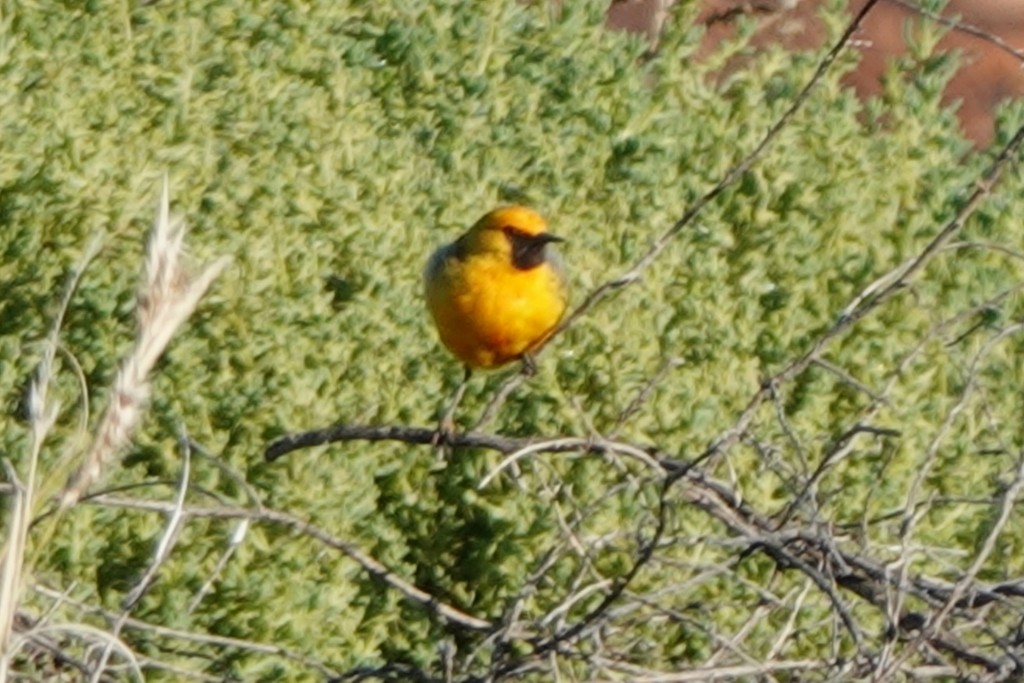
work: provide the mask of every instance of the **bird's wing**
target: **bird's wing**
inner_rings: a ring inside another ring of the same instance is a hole
[[[450,243],[440,247],[434,251],[428,260],[424,272],[424,280],[428,283],[438,278],[445,264],[448,259],[456,256],[456,247],[455,243]]]

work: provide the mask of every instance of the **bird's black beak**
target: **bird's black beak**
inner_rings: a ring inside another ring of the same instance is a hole
[[[545,262],[545,246],[550,243],[559,242],[565,242],[562,238],[546,233],[535,235],[527,235],[519,233],[510,236],[512,243],[512,261],[514,266],[521,270],[529,270],[538,266]]]

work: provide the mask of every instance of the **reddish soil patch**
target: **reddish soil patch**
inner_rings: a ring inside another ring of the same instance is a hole
[[[1024,95],[1024,3],[1017,0],[950,0],[943,16],[958,23],[943,38],[937,49],[958,51],[962,65],[947,87],[945,101],[958,104],[958,115],[965,134],[979,147],[988,145],[994,137],[994,109],[1005,99]],[[816,15],[824,0],[702,0],[702,9],[697,20],[708,27],[703,50],[710,50],[722,40],[734,36],[737,21],[742,17],[752,18],[759,23],[752,42],[757,47],[780,44],[790,49],[803,50],[819,47],[825,38],[822,24]],[[880,93],[880,79],[890,59],[907,51],[904,39],[907,22],[936,21],[912,10],[912,1],[882,0],[869,14],[855,38],[862,57],[859,67],[846,80],[862,98]],[[671,21],[673,0],[613,0],[608,13],[608,24],[615,28],[647,33],[655,43],[665,21]],[[866,0],[850,0],[850,14],[863,7]]]

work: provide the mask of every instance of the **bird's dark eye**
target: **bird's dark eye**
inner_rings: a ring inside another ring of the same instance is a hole
[[[511,240],[522,239],[520,238],[529,237],[526,233],[514,227],[510,226],[503,226],[501,229],[504,234]]]

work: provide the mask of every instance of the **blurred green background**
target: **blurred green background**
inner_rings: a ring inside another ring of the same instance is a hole
[[[656,474],[633,462],[582,454],[523,460],[522,474],[476,489],[501,456],[473,449],[438,458],[432,449],[396,443],[351,443],[300,451],[270,465],[261,458],[266,444],[285,433],[343,422],[433,426],[462,371],[439,346],[420,299],[420,272],[428,254],[498,203],[528,202],[563,236],[574,301],[632,265],[658,236],[756,144],[809,78],[822,54],[769,52],[723,80],[713,75],[745,46],[738,40],[699,64],[692,57],[700,35],[678,19],[650,60],[643,40],[603,29],[605,2],[546,4],[435,2],[216,2],[0,3],[0,448],[21,473],[28,453],[23,398],[69,273],[94,235],[104,241],[69,305],[53,391],[63,409],[40,465],[51,491],[59,486],[107,402],[105,391],[133,340],[135,291],[162,174],[170,177],[172,210],[187,219],[192,261],[234,258],[156,368],[150,411],[133,447],[96,489],[132,485],[130,495],[170,502],[183,461],[175,439],[182,428],[214,458],[192,461],[190,504],[253,507],[245,482],[267,507],[296,515],[359,547],[417,586],[480,618],[500,620],[519,595],[524,620],[545,615],[580,585],[626,572],[657,504]],[[631,401],[667,363],[673,364],[617,436],[686,459],[728,428],[764,379],[810,348],[860,290],[921,250],[947,220],[991,156],[971,153],[938,100],[953,61],[926,55],[927,37],[892,72],[885,97],[863,106],[839,86],[845,55],[756,165],[678,236],[640,280],[593,309],[539,357],[540,373],[511,395],[492,428],[503,435],[541,436],[609,434]],[[900,510],[925,502],[913,543],[948,552],[912,554],[913,570],[952,573],[969,562],[1022,445],[1021,339],[994,336],[1021,317],[1021,177],[1015,168],[959,236],[909,288],[830,347],[825,360],[881,396],[883,403],[818,365],[779,389],[779,401],[759,411],[747,436],[708,472],[729,482],[765,515],[782,511],[837,438],[870,412],[870,424],[900,430],[899,438],[865,438],[814,487],[807,504],[824,524],[853,531],[857,543],[884,559],[900,541]],[[448,626],[309,537],[255,523],[199,605],[188,607],[227,549],[235,521],[192,520],[132,616],[153,624],[271,644],[314,659],[333,671],[398,662],[428,669],[439,666],[438,643],[454,636],[463,674],[485,670],[489,643]],[[707,516],[681,505],[669,515],[668,544],[630,590],[659,596],[659,607],[689,615],[668,627],[640,612],[620,616],[607,640],[638,666],[700,666],[723,633],[739,630],[760,598],[755,585],[789,596],[799,577],[778,577],[767,559],[743,559],[733,573],[708,572],[736,560],[726,532]],[[37,529],[29,547],[29,581],[114,612],[150,562],[167,519],[151,512],[82,504]],[[200,643],[183,645],[137,628],[123,636],[139,653],[195,671],[242,680],[305,680],[317,670],[282,655]],[[813,658],[829,650],[828,599],[812,591],[784,655]],[[1018,513],[981,576],[993,580],[1024,571]],[[471,424],[511,370],[475,377],[458,421]],[[751,656],[766,656],[776,636],[767,621],[747,642]],[[105,627],[105,622],[64,605],[51,617]],[[22,608],[39,616],[53,601],[28,588]],[[598,592],[566,610],[570,622],[598,603]],[[1004,141],[1022,117],[1008,110],[1000,123]],[[567,655],[556,666],[580,676],[585,664]],[[567,527],[589,552],[565,552]],[[881,634],[885,621],[866,606],[861,616]],[[829,21],[836,37],[846,18],[834,8]]]

